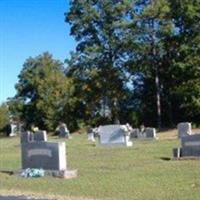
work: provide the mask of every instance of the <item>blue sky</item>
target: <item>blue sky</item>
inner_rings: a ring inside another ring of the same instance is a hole
[[[74,39],[70,34],[70,26],[64,22],[64,14],[69,8],[69,0],[0,0],[0,103],[4,102],[7,98],[15,95],[14,85],[18,82],[18,76],[22,68],[24,61],[30,56],[34,57],[46,51],[48,51],[53,54],[54,58],[59,59],[62,61],[69,57],[69,52],[75,49],[75,43]]]

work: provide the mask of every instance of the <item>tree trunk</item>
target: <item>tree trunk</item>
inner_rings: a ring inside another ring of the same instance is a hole
[[[155,31],[156,33],[155,22],[153,18],[150,24],[150,26],[152,31],[151,36],[151,45],[152,53],[152,67],[155,71],[155,78],[156,94],[156,98],[157,114],[157,127],[160,129],[162,125],[161,120],[161,101],[160,88],[160,84],[159,73],[158,69],[159,65],[157,59],[156,44],[156,40]],[[153,0],[150,2],[153,3]]]
[[[157,104],[156,102],[157,106],[157,124],[158,128],[161,128],[161,107],[160,92],[160,83],[158,71],[158,67],[156,66],[155,80],[156,90],[156,100]]]

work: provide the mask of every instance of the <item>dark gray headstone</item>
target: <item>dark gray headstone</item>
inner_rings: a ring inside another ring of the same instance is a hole
[[[63,142],[58,143],[50,142],[32,142],[30,143],[24,143],[21,145],[22,149],[22,167],[23,169],[30,168],[41,168],[45,170],[66,170],[66,154],[65,143]]]
[[[62,137],[69,138],[69,131],[65,125],[63,125],[59,127],[59,137]]]
[[[189,135],[182,138],[181,139],[181,143],[183,148],[186,147],[200,147],[200,134],[195,134],[197,135]]]
[[[180,156],[184,157],[188,157],[190,156],[193,157],[199,157],[200,155],[200,147],[196,146],[190,146],[182,148],[182,155]]]
[[[146,137],[147,138],[156,138],[156,129],[154,128],[147,128],[145,129]]]
[[[47,141],[47,135],[46,131],[39,130],[41,131],[37,131],[33,134],[34,138],[34,141],[37,142],[43,142]]]
[[[181,148],[179,148],[180,150],[180,157],[200,157],[200,134],[196,134],[198,135],[190,135],[182,136],[181,139]],[[175,152],[172,153],[175,154]]]

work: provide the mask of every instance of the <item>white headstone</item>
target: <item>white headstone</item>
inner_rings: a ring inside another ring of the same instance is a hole
[[[15,136],[17,135],[17,125],[13,123],[10,124],[11,129],[11,133],[10,131],[9,136],[12,136],[10,137]]]
[[[107,125],[103,126],[100,126],[99,129],[99,140],[100,144],[105,145],[121,145],[132,146],[132,142],[130,141],[129,140],[130,136],[124,131],[121,125]]]
[[[92,132],[93,133],[88,133],[88,141],[90,141],[95,142],[94,133]]]

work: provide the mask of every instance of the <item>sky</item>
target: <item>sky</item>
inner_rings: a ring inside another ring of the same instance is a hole
[[[75,49],[76,44],[74,38],[70,34],[70,26],[65,21],[64,13],[69,10],[69,0],[0,0],[0,103],[5,102],[8,97],[13,97],[16,93],[14,86],[18,81],[18,76],[26,59],[30,57],[34,57],[46,51],[49,51],[55,59],[60,59],[63,63],[66,58],[69,58],[69,52]]]

